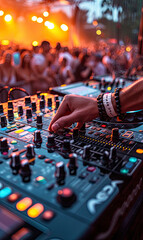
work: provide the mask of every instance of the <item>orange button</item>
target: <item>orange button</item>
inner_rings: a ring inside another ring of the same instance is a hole
[[[138,149],[137,148],[136,153],[141,154],[143,154],[143,149]]]
[[[19,193],[12,193],[12,194],[8,196],[8,201],[12,202],[16,202],[21,196],[21,194]]]
[[[28,197],[26,197],[24,198],[17,203],[16,206],[17,210],[21,211],[25,211],[26,209],[32,205],[32,199]]]
[[[35,218],[39,216],[44,210],[44,206],[42,204],[38,203],[34,205],[27,211],[28,216],[32,218]]]

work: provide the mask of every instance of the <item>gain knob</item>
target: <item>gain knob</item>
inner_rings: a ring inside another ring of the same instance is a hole
[[[23,115],[23,106],[18,106],[18,115],[21,116]]]
[[[69,154],[69,164],[68,162],[67,166],[69,169],[69,174],[72,175],[76,175],[77,170],[78,166],[77,161],[77,154],[73,153],[71,154]]]
[[[71,152],[70,140],[66,139],[64,139],[62,149],[61,148],[62,152],[66,153],[69,152],[67,153]]]
[[[7,138],[2,138],[0,142],[0,150],[3,155],[5,152],[5,155],[8,154],[9,146],[7,140]]]
[[[55,147],[55,138],[53,134],[52,134],[47,137],[47,141],[46,145],[48,149],[49,152],[53,152]]]
[[[117,128],[113,128],[112,131],[111,137],[111,141],[116,142],[120,141],[119,140],[119,129]]]
[[[42,115],[37,115],[37,118],[36,125],[38,129],[41,129],[43,125],[42,119]]]
[[[37,108],[36,106],[36,102],[32,102],[32,111],[35,112],[36,112]]]
[[[40,101],[40,110],[44,109],[45,107],[45,102],[42,98]]]
[[[70,207],[76,200],[76,196],[72,189],[65,187],[67,188],[64,188],[58,191],[57,197],[57,201],[64,207]]]
[[[26,157],[29,159],[33,159],[34,158],[35,160],[35,156],[34,145],[32,144],[28,144],[26,148]]]
[[[21,166],[20,160],[20,156],[19,152],[15,152],[11,153],[10,167],[12,168],[12,172],[14,175],[18,174],[19,170]]]
[[[4,115],[2,116],[1,117],[1,126],[2,128],[7,126],[7,120],[5,115]]]
[[[8,101],[8,108],[12,108],[13,110],[13,102],[12,101]]]
[[[31,108],[27,108],[26,111],[26,115],[27,119],[32,118],[32,112]]]
[[[12,107],[11,109],[8,109],[8,121],[11,122],[14,120],[14,115]]]
[[[52,108],[52,98],[48,98],[48,104],[47,102],[48,108]]]
[[[31,171],[28,160],[27,159],[23,159],[21,162],[21,167],[19,171],[20,176],[22,177],[22,181],[25,182],[29,182],[31,177]]]
[[[40,130],[36,130],[34,133],[34,137],[33,142],[35,143],[36,147],[40,147],[42,142],[41,134]]]
[[[57,184],[62,185],[65,183],[65,177],[66,175],[64,162],[61,161],[61,162],[56,163],[56,167],[55,174]]]
[[[30,96],[26,96],[25,99],[25,106],[29,106],[31,104],[31,100]]]

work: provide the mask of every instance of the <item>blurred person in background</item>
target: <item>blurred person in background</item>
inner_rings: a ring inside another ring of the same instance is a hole
[[[66,83],[64,84],[69,84],[73,82],[74,82],[75,79],[73,74],[71,66],[68,65],[68,61],[66,57],[65,59],[64,57],[60,59],[60,70],[59,72],[61,84]]]
[[[95,56],[95,66],[93,70],[94,75],[98,76],[99,75],[106,75],[107,73],[105,65],[102,63],[102,55],[100,53],[96,53]]]

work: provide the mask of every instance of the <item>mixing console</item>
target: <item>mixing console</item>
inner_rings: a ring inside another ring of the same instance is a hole
[[[121,223],[140,198],[143,188],[142,178],[143,164],[143,111],[133,112],[127,114],[124,122],[119,122],[113,118],[111,122],[102,122],[97,119],[84,125],[80,130],[73,126],[64,129],[55,134],[48,131],[48,127],[52,117],[54,116],[59,106],[62,99],[58,95],[42,94],[11,101],[0,105],[0,239],[23,240],[29,239],[44,240],[66,240],[113,239],[118,230]]]

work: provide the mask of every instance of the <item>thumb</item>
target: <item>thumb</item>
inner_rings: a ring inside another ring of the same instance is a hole
[[[55,122],[53,124],[51,127],[51,129],[55,132],[59,130],[59,129],[63,129],[62,128],[71,126],[72,123],[76,122],[76,114],[74,113],[72,113],[66,116],[64,116],[60,118]]]

